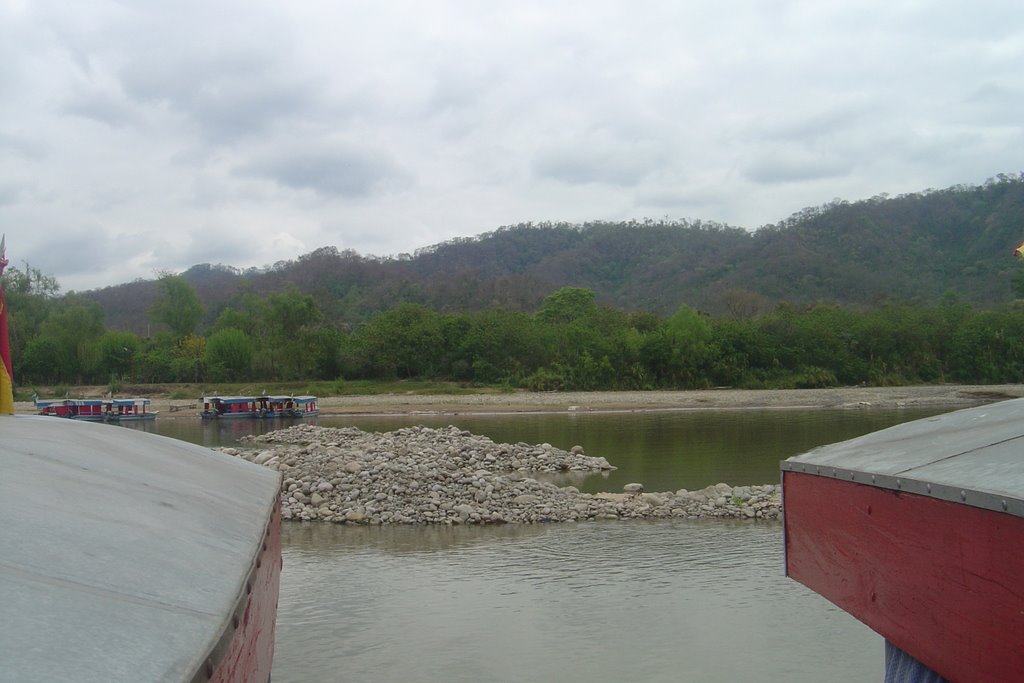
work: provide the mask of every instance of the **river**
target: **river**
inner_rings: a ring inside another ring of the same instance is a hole
[[[882,680],[882,638],[811,591],[784,576],[782,527],[780,523],[676,520],[653,522],[600,522],[528,526],[377,528],[295,523],[284,525],[282,578],[273,679],[276,683],[322,681],[403,682],[434,681],[699,681],[859,681]],[[572,482],[585,491],[619,491],[624,483],[642,482],[649,491],[695,489],[722,481],[735,485],[778,482],[778,461],[818,446],[942,411],[940,410],[757,410],[515,415],[505,416],[320,417],[317,424],[381,431],[412,424],[455,425],[501,442],[550,443],[564,449],[581,444],[589,455],[605,456],[619,470]],[[251,422],[221,424],[162,418],[139,428],[210,446],[231,445],[242,435],[278,426]]]

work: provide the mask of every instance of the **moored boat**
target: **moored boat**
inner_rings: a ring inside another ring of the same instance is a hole
[[[209,449],[138,431],[36,416],[0,415],[5,468],[0,479],[0,546],[4,549],[0,564],[1,680],[33,682],[74,680],[81,683],[161,681],[167,683],[269,681],[271,671],[280,570],[279,474]]]
[[[158,412],[149,410],[150,400],[145,398],[106,399],[103,404],[104,410],[103,420],[117,422],[155,419]]]
[[[1024,405],[1021,398],[907,423],[844,442],[822,447],[782,462],[786,563],[787,574],[844,609],[886,638],[886,674],[897,669],[916,672],[899,680],[936,680],[937,675],[950,681],[1016,681],[1024,667],[1024,600],[1019,589],[1024,567]]]
[[[318,415],[319,411],[317,397],[313,396],[268,396],[267,398],[270,409],[269,417],[278,417],[297,418]]]
[[[297,418],[317,415],[319,410],[316,396],[279,396],[261,395],[259,396],[207,396],[202,398],[202,409],[199,413],[203,419],[221,419],[244,418],[252,419],[273,418]]]
[[[158,412],[149,410],[150,400],[143,398],[125,398],[121,399],[65,399],[35,400],[35,405],[40,415],[54,416],[86,421],[111,421],[115,422],[154,419]]]
[[[34,403],[39,415],[72,418],[75,414],[75,406],[74,401],[67,399],[36,399]]]
[[[267,409],[265,405],[261,407],[259,397],[251,396],[204,396],[202,400],[202,408],[200,414],[203,419],[259,418],[265,415]]]
[[[55,399],[53,400],[36,400],[35,405],[41,415],[54,416],[87,421],[104,421],[104,408],[102,399]]]

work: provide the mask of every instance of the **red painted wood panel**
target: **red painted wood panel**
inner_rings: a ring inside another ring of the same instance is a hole
[[[281,551],[281,522],[279,502],[275,508],[259,563],[245,609],[226,652],[220,660],[212,663],[214,668],[210,681],[214,683],[261,683],[270,680],[274,648],[274,635],[279,593],[280,572],[282,564]]]
[[[784,516],[788,575],[822,595],[951,681],[964,682],[1024,681],[1024,518],[921,496],[807,474],[783,472]]]

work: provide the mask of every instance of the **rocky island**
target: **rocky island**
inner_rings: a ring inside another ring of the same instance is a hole
[[[298,425],[259,436],[242,438],[240,448],[223,448],[224,452],[282,472],[281,510],[284,519],[355,524],[489,524],[561,522],[599,520],[727,517],[749,519],[778,519],[781,510],[779,485],[745,486],[713,485],[699,491],[646,492],[640,483],[627,484],[622,492],[588,494],[571,485],[559,486],[559,476],[615,469],[605,458],[587,456],[578,445],[567,452],[547,444],[498,444],[488,438],[453,427],[436,429],[419,426],[374,434],[357,429]]]

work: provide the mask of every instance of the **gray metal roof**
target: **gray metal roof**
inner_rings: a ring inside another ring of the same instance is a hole
[[[0,681],[62,681],[91,682],[188,681],[224,630],[260,545],[278,489],[279,474],[209,449],[123,427],[40,416],[0,415],[0,676]]]
[[[808,473],[909,492],[1024,516],[1024,399],[1017,399],[953,412],[899,425],[846,441],[821,447],[782,462],[782,470]]]

